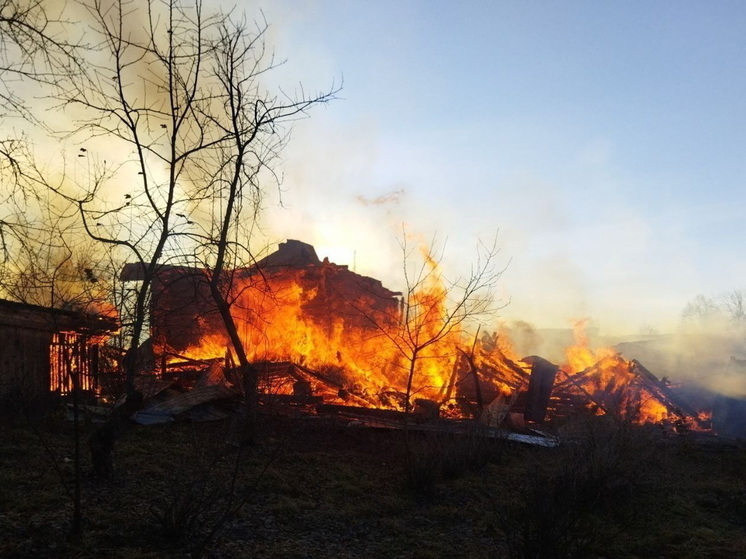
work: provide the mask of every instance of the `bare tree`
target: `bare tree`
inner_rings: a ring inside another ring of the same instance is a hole
[[[729,321],[736,324],[743,324],[746,320],[746,304],[743,290],[734,289],[714,297],[699,294],[687,303],[682,313],[682,318],[687,321],[711,326],[718,321],[722,322]]]
[[[49,126],[37,115],[45,113],[39,110],[38,101],[41,95],[60,80],[77,72],[79,44],[71,30],[75,28],[64,19],[65,4],[46,0],[0,0],[0,117],[6,131],[0,138],[0,243],[4,267],[0,273],[7,280],[9,271],[7,266],[19,252],[33,247],[40,232],[53,227],[41,220],[38,194],[34,188],[40,184],[39,170],[35,162],[29,133],[41,129],[49,132]]]
[[[87,183],[56,191],[65,198],[76,202],[86,234],[139,264],[132,279],[139,280],[131,310],[132,326],[125,362],[128,390],[132,392],[136,371],[136,356],[146,325],[148,300],[154,280],[164,264],[210,266],[211,288],[241,365],[248,364],[229,311],[224,272],[234,264],[237,223],[253,220],[261,190],[260,176],[272,163],[285,139],[283,125],[313,105],[332,98],[334,91],[309,97],[303,94],[294,99],[270,95],[263,87],[262,77],[276,66],[265,45],[266,23],[259,23],[254,30],[222,13],[205,14],[201,0],[188,3],[175,0],[92,0],[83,4],[91,21],[90,41],[96,45],[96,54],[82,78],[68,82],[57,95],[58,106],[74,115],[75,125],[69,137],[81,144],[79,156],[88,161]],[[112,150],[94,150],[94,142],[120,143],[126,156],[112,163]]]
[[[0,74],[3,78],[0,82],[0,116],[22,117],[37,123],[41,122],[30,108],[26,98],[18,93],[17,88],[29,82],[52,84],[74,72],[78,65],[78,53],[79,43],[73,35],[74,26],[64,18],[63,13],[67,3],[44,0],[0,0]]]
[[[409,245],[405,231],[400,243],[402,254],[405,285],[400,322],[396,328],[378,322],[375,317],[368,315],[399,352],[406,375],[406,385],[404,397],[404,426],[403,433],[405,478],[411,487],[419,491],[423,480],[432,480],[429,475],[422,476],[422,471],[433,472],[428,464],[423,471],[412,442],[410,430],[410,413],[413,408],[412,396],[432,382],[427,372],[429,361],[442,359],[448,351],[457,351],[469,342],[464,336],[467,326],[493,315],[501,306],[494,298],[495,286],[506,267],[497,267],[497,238],[489,245],[479,244],[476,261],[466,276],[449,279],[442,270],[443,248],[438,250],[435,238],[427,249],[420,248],[422,258],[415,258],[414,249]],[[448,392],[448,380],[438,379],[442,397]],[[478,375],[473,371],[475,381],[479,387]],[[462,351],[468,357],[472,354]]]
[[[732,321],[739,324],[746,322],[746,303],[743,290],[734,289],[720,295],[719,300],[720,305]]]
[[[716,301],[712,298],[701,294],[699,294],[686,304],[682,314],[682,318],[689,321],[702,322],[711,320],[717,317],[721,311]]]
[[[445,249],[435,238],[428,246],[412,246],[405,231],[400,241],[405,288],[400,309],[395,316],[391,313],[375,314],[351,301],[347,303],[369,321],[394,347],[400,359],[395,365],[401,369],[405,380],[403,405],[406,418],[413,407],[412,397],[425,390],[437,390],[440,404],[449,392],[449,381],[444,378],[434,378],[428,371],[443,368],[428,366],[435,361],[442,363],[465,356],[469,360],[475,345],[474,332],[467,332],[470,328],[494,316],[505,304],[495,299],[495,287],[506,267],[499,267],[497,261],[498,251],[496,238],[489,245],[481,243],[477,247],[476,260],[466,275],[449,278],[441,267]]]
[[[407,365],[407,383],[405,395],[405,412],[411,411],[411,397],[417,385],[418,367],[421,361],[437,355],[436,347],[442,341],[472,322],[494,315],[499,307],[494,298],[494,288],[506,267],[498,268],[495,261],[498,253],[496,238],[491,245],[480,244],[477,253],[477,259],[467,275],[449,281],[439,266],[444,252],[437,253],[435,240],[424,255],[419,265],[412,265],[413,250],[409,247],[405,236],[401,243],[406,286],[401,326],[391,339],[405,358]]]
[[[89,313],[110,314],[114,308],[110,300],[116,277],[112,262],[106,258],[106,254],[96,250],[96,246],[84,237],[76,235],[64,213],[60,214],[57,207],[47,211],[36,223],[23,222],[21,235],[14,239],[13,248],[6,256],[0,277],[0,293],[5,297],[31,304]]]
[[[266,46],[267,22],[258,20],[250,27],[245,20],[235,22],[227,18],[221,22],[217,36],[211,46],[216,55],[214,73],[221,87],[214,92],[222,109],[215,114],[214,123],[225,141],[215,145],[208,154],[209,159],[202,168],[202,182],[207,185],[206,191],[213,200],[221,202],[213,205],[212,222],[202,238],[209,279],[210,291],[224,324],[243,374],[249,416],[247,437],[252,438],[256,407],[257,373],[250,362],[231,309],[233,302],[233,271],[241,265],[251,264],[253,260],[249,244],[265,192],[272,182],[279,187],[279,177],[272,168],[287,140],[288,125],[307,114],[311,107],[331,101],[339,89],[333,86],[327,91],[309,95],[302,90],[294,95],[270,93],[262,87],[261,77],[276,67],[276,63]]]

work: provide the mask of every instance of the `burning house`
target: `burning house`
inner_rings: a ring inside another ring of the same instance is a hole
[[[119,324],[109,317],[73,311],[50,308],[5,300],[0,300],[0,332],[3,342],[0,346],[0,398],[11,398],[20,403],[32,403],[52,393],[67,395],[73,388],[76,382],[83,391],[95,391],[98,382],[99,364],[99,350],[105,340],[118,330]]]
[[[248,355],[260,374],[260,391],[267,397],[317,404],[319,410],[332,413],[358,413],[370,418],[370,410],[379,409],[378,417],[392,418],[403,410],[409,374],[413,382],[411,394],[415,412],[429,416],[474,417],[495,426],[507,420],[516,426],[579,414],[611,414],[639,422],[697,423],[697,412],[637,361],[627,361],[614,351],[594,353],[582,342],[567,351],[567,363],[557,366],[537,356],[522,358],[514,353],[505,335],[483,333],[477,337],[455,328],[435,346],[419,348],[415,362],[407,346],[403,296],[384,287],[380,281],[351,272],[348,267],[320,260],[312,246],[294,239],[280,244],[278,250],[249,267],[229,271],[220,280]],[[155,374],[165,378],[194,364],[221,362],[228,371],[232,363],[230,341],[210,291],[208,271],[193,268],[162,266],[154,279],[150,309],[151,345],[157,358],[148,360]],[[425,285],[415,300],[426,301],[434,319],[423,328],[437,328],[445,293],[439,285]],[[121,275],[123,280],[140,280],[142,267],[128,264]]]
[[[352,331],[380,337],[381,329],[397,322],[401,304],[401,294],[385,288],[380,281],[352,272],[348,267],[320,260],[312,246],[295,239],[280,244],[278,250],[248,267],[229,271],[221,281],[231,303],[231,310],[246,348],[254,362],[292,362],[301,366],[338,363],[343,360],[344,349],[355,343],[347,337]],[[152,345],[163,367],[175,358],[206,359],[225,357],[230,344],[223,322],[210,292],[209,277],[203,269],[165,266],[159,269],[153,284],[150,311]],[[122,280],[129,281],[142,279],[140,266],[129,264],[122,271]]]
[[[280,244],[278,250],[248,267],[229,271],[221,280],[231,302],[232,311],[249,346],[256,348],[254,358],[260,358],[263,350],[270,356],[279,352],[276,348],[281,339],[272,328],[276,324],[285,330],[306,322],[329,334],[335,327],[335,322],[341,320],[346,327],[372,328],[378,320],[384,321],[396,316],[399,310],[401,294],[386,289],[380,281],[351,272],[347,267],[320,260],[312,246],[295,239]],[[209,289],[209,277],[204,270],[186,267],[164,266],[159,269],[153,284],[150,309],[151,335],[158,354],[175,353],[181,355],[198,354],[203,358],[216,351],[215,357],[222,357],[229,343],[221,318]],[[127,264],[121,276],[124,281],[142,280],[140,265]],[[290,314],[298,315],[299,320],[280,322],[280,318],[290,319]],[[300,340],[294,336],[290,341],[294,344]],[[269,339],[275,350],[268,347]]]

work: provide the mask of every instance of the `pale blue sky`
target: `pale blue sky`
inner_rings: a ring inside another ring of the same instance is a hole
[[[308,89],[321,89],[344,76],[343,98],[313,113],[311,119],[299,123],[285,155],[286,211],[268,211],[272,235],[314,242],[320,253],[398,288],[396,238],[402,222],[425,238],[448,237],[446,263],[452,275],[469,266],[477,238],[490,238],[499,227],[503,261],[511,260],[500,287],[511,302],[502,315],[546,326],[561,326],[586,315],[607,330],[636,331],[644,323],[666,330],[677,320],[685,303],[698,293],[714,294],[746,286],[746,236],[743,231],[746,210],[746,2],[548,2],[268,0],[260,3],[272,28],[271,37],[279,57],[289,59],[275,78],[289,88],[300,82]],[[373,205],[360,202],[399,191],[395,202]]]

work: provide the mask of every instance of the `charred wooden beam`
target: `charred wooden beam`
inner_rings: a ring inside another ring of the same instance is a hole
[[[255,362],[254,365],[261,379],[266,382],[270,382],[274,379],[282,377],[289,377],[298,382],[306,381],[305,377],[298,372],[295,364],[289,361],[274,362],[270,361],[262,361],[260,362]]]
[[[343,385],[325,376],[318,372],[296,363],[293,363],[294,366],[300,370],[311,376],[317,380],[329,386],[340,390],[344,388]]]
[[[521,386],[525,386],[527,377],[527,373],[525,369],[509,358],[498,348],[496,348],[492,351],[500,358],[497,360],[486,358],[487,361],[498,370],[503,369],[512,374],[516,379],[520,379]]]
[[[293,362],[293,366],[317,380],[336,390],[340,397],[346,400],[352,400],[364,406],[372,405],[373,403],[360,396],[349,391],[341,384],[325,376],[318,372]]]
[[[466,352],[459,348],[459,350],[464,358],[467,362],[469,367],[469,373],[472,377],[474,381],[475,392],[477,408],[477,412],[475,415],[475,419],[477,419],[481,416],[484,409],[484,402],[482,394],[479,371],[474,361],[473,348],[471,354],[467,354]]]
[[[577,389],[588,398],[588,400],[597,406],[605,413],[609,413],[603,402],[601,401],[594,395],[584,388],[582,384],[576,377],[582,378],[588,376],[589,371],[594,372],[597,366],[593,366],[578,375],[571,375],[560,369],[558,370],[567,376],[566,381],[562,383],[562,389],[566,388],[570,385]],[[559,389],[559,386],[558,386],[555,390]]]
[[[536,356],[530,356],[523,359],[523,361],[531,364],[531,372],[527,394],[524,415],[524,419],[539,423],[543,422],[546,414],[547,409],[552,392],[555,379],[559,367],[543,358]]]
[[[222,358],[200,359],[196,359],[172,352],[167,352],[163,354],[165,356],[178,359],[181,361],[171,361],[166,364],[166,368],[176,368],[188,365],[203,366],[207,367],[216,362],[222,361]]]
[[[462,354],[458,354],[456,359],[454,361],[448,382],[442,387],[438,397],[438,400],[442,403],[446,402],[452,398],[455,386],[460,383],[462,379],[459,379],[459,375],[463,367],[464,358]]]
[[[319,413],[327,413],[339,415],[358,416],[377,418],[384,420],[395,420],[403,422],[407,414],[410,421],[419,422],[423,421],[424,417],[420,414],[416,412],[411,412],[407,413],[402,411],[374,408],[361,407],[330,404],[319,404],[316,408]]]
[[[669,410],[684,418],[689,417],[696,420],[698,416],[697,412],[688,403],[684,401],[671,391],[669,387],[662,382],[658,380],[656,376],[646,368],[638,360],[631,360],[635,370],[645,382],[645,387],[657,398],[667,406]]]
[[[323,404],[323,396],[286,394],[262,394],[260,397],[260,402],[272,403],[293,404],[316,405]]]
[[[563,370],[561,371],[566,375],[566,379],[557,383],[554,387],[556,391],[561,391],[571,385],[577,385],[582,380],[598,372],[599,368],[599,364],[597,363],[575,374],[570,374]]]

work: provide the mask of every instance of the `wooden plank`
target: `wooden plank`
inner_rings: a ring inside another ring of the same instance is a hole
[[[319,404],[316,409],[320,413],[328,413],[340,415],[367,417],[389,420],[397,420],[404,421],[407,414],[402,411],[385,409],[349,406],[330,404]],[[410,412],[409,417],[410,421],[424,421],[424,416],[416,412]]]
[[[292,394],[260,394],[259,397],[261,402],[265,402],[269,404],[275,403],[292,404],[312,404],[314,405],[323,404],[323,396],[294,395]]]
[[[631,360],[635,370],[645,381],[646,388],[652,392],[654,396],[661,400],[672,412],[676,413],[684,418],[689,417],[696,420],[699,414],[689,404],[682,400],[676,395],[651,372],[646,368],[637,360]]]
[[[537,422],[543,422],[545,418],[555,379],[558,370],[558,366],[538,356],[525,357],[523,361],[531,364],[532,368],[526,395],[526,401],[524,415],[526,420]]]
[[[598,401],[594,396],[583,387],[581,383],[576,381],[574,377],[576,375],[569,375],[561,369],[558,370],[562,372],[569,378],[567,379],[571,384],[571,385],[579,390],[588,398],[590,402],[598,406],[604,413],[608,413],[608,411],[602,402]],[[587,376],[587,374],[583,374],[583,376]],[[592,370],[595,366],[591,368]]]

